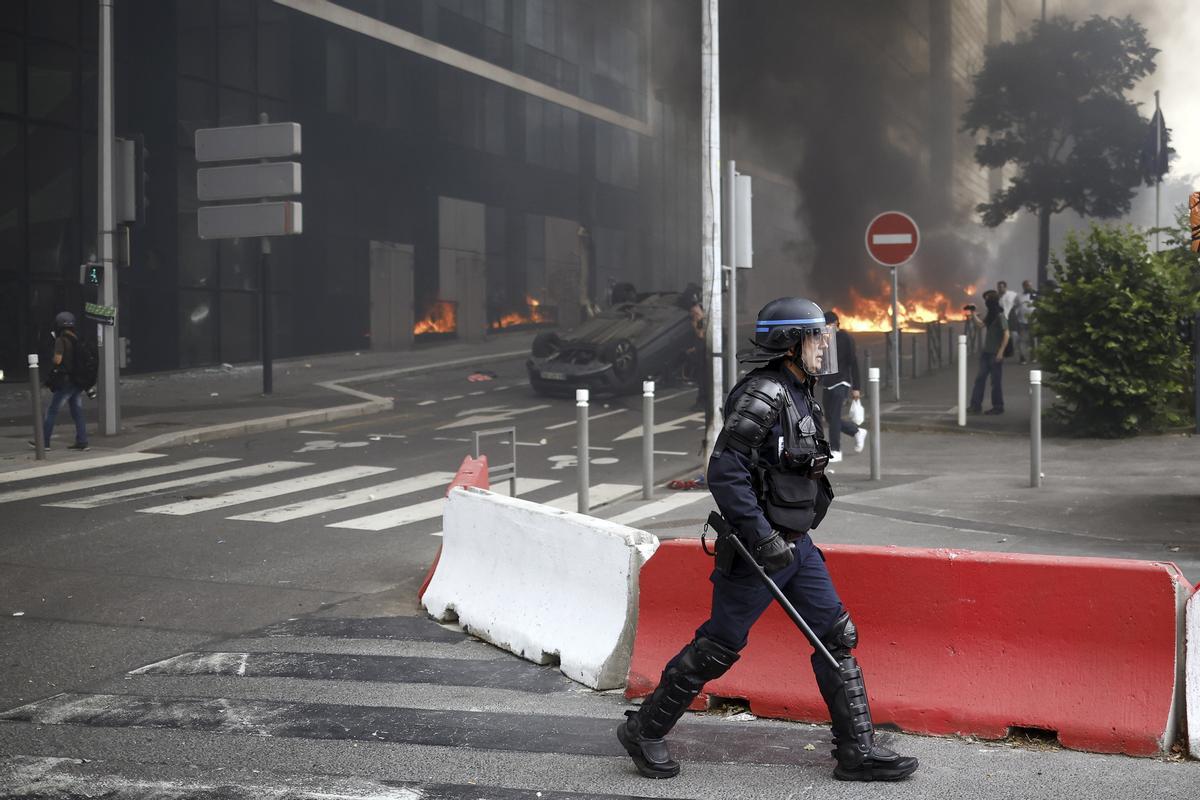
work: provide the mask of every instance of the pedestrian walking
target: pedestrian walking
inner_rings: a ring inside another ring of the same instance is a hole
[[[1034,358],[1031,336],[1031,324],[1037,293],[1034,289],[1030,280],[1024,280],[1022,284],[1022,291],[1017,297],[1016,312],[1015,350],[1019,359],[1019,363],[1023,365]]]
[[[840,600],[821,554],[807,532],[821,522],[834,496],[824,470],[830,451],[824,438],[822,412],[812,396],[820,377],[837,371],[836,340],[817,304],[803,298],[781,298],[767,304],[758,314],[754,347],[740,359],[757,366],[734,386],[725,402],[725,423],[708,464],[708,484],[722,516],[800,614],[839,664],[838,669],[814,652],[812,661],[817,683],[832,718],[834,777],[847,781],[899,780],[917,770],[918,762],[876,744],[862,673],[851,652],[858,640],[856,627]],[[658,686],[639,709],[628,711],[616,734],[642,776],[669,779],[680,771],[663,740],[704,686],[730,669],[739,658],[752,626],[772,601],[772,594],[751,565],[734,555],[727,537],[718,537],[710,618],[697,629],[694,639],[666,664]],[[794,677],[780,674],[781,682]]]
[[[82,406],[82,396],[91,390],[96,381],[96,356],[77,334],[75,317],[71,312],[63,311],[55,316],[55,343],[51,369],[43,382],[53,393],[45,414],[43,425],[43,441],[46,450],[51,449],[51,439],[57,416],[63,404],[67,404],[75,426],[75,441],[68,449],[80,451],[89,449],[88,438]]]
[[[974,384],[968,413],[977,414],[982,412],[983,397],[989,377],[991,381],[991,408],[985,413],[989,415],[1003,414],[1004,408],[1002,385],[1003,362],[1006,355],[1010,337],[1008,317],[1004,312],[997,292],[989,290],[983,294],[987,314],[982,320],[975,311],[969,313],[976,327],[983,332],[984,338],[979,364],[979,370]]]
[[[843,413],[847,399],[856,400],[861,398],[861,384],[855,344],[850,334],[840,329],[838,315],[833,311],[828,311],[824,314],[826,323],[835,331],[838,368],[836,373],[824,376],[819,380],[824,388],[823,396],[825,415],[829,425],[829,443],[831,450],[830,461],[834,463],[842,461],[841,437],[843,433],[854,438],[854,453],[862,452],[866,440],[867,430],[844,418]]]

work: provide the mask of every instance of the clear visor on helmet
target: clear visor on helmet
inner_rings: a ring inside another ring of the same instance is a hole
[[[800,343],[800,364],[807,374],[815,377],[838,373],[838,364],[835,328],[831,325],[826,325],[819,331],[805,336]]]

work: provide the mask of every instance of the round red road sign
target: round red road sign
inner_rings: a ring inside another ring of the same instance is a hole
[[[865,239],[866,248],[872,259],[883,266],[894,267],[905,263],[917,252],[920,237],[918,226],[912,218],[902,212],[890,211],[877,215],[867,227]]]

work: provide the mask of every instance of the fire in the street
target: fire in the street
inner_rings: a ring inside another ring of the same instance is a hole
[[[890,297],[866,298],[851,289],[852,303],[848,311],[835,307],[841,329],[856,332],[882,332],[892,330]],[[898,320],[902,330],[927,323],[946,320],[957,311],[950,299],[940,292],[927,293],[900,303],[898,310]]]
[[[415,323],[413,331],[414,335],[433,333],[452,333],[456,331],[456,302],[439,300],[434,303],[425,317]]]
[[[491,329],[497,330],[520,325],[551,323],[555,320],[546,310],[541,307],[541,302],[528,296],[524,299],[527,307],[525,312],[512,312],[504,315],[491,323]]]

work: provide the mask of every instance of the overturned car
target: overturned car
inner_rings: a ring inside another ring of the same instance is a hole
[[[635,301],[621,302],[566,333],[543,332],[534,339],[527,367],[532,388],[539,394],[570,396],[580,387],[596,393],[620,394],[639,390],[643,379],[662,380],[684,376],[689,350],[702,345],[693,325],[690,309],[697,298],[690,292],[664,292],[642,295]]]

